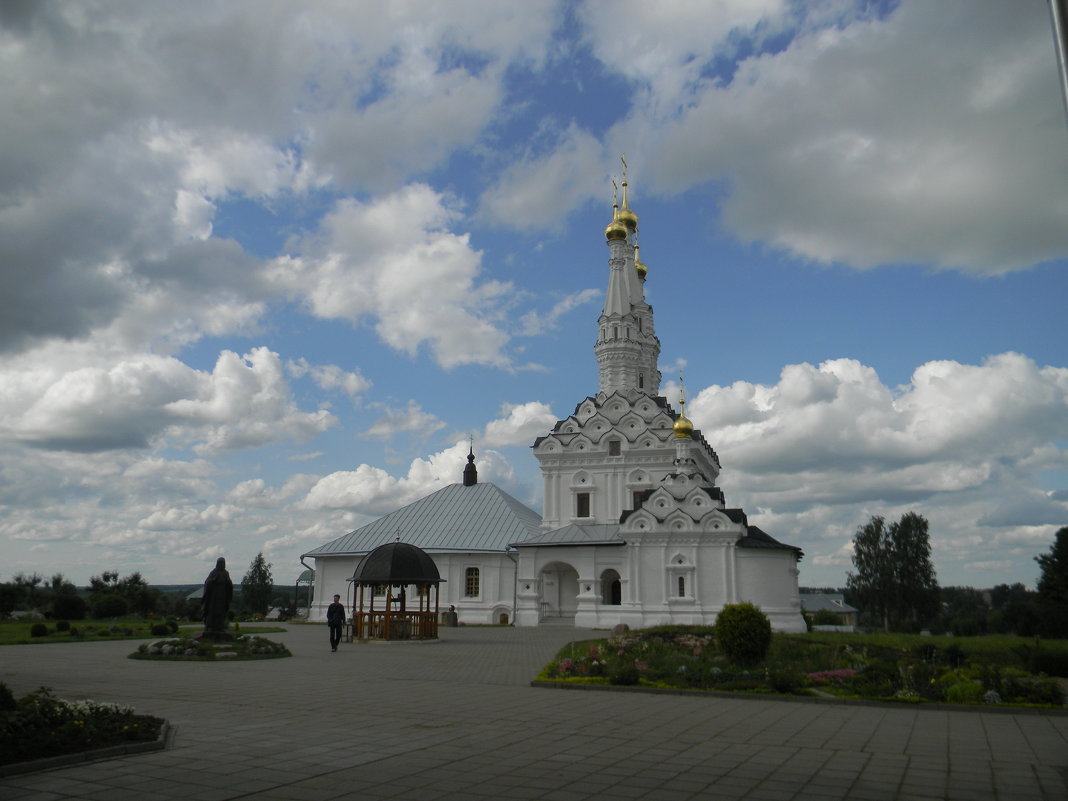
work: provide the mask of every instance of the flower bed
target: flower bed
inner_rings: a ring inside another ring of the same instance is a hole
[[[202,641],[186,637],[167,638],[140,645],[136,651],[129,655],[131,659],[183,661],[196,661],[249,660],[278,658],[292,656],[286,646],[256,635],[238,635],[230,642],[220,643]]]
[[[1063,708],[1066,700],[1057,679],[1025,669],[1043,649],[1029,646],[1015,653],[991,652],[977,646],[972,657],[956,642],[944,644],[917,637],[892,647],[857,634],[849,640],[823,641],[811,635],[775,635],[767,657],[761,664],[744,667],[733,664],[717,649],[712,629],[706,627],[665,626],[632,632],[602,640],[572,643],[541,671],[535,682],[567,684],[639,685],[650,688],[681,689],[816,696],[887,701],[1020,705]],[[1057,652],[1063,644],[1056,643],[1044,652]]]
[[[44,687],[16,701],[7,686],[0,682],[0,766],[130,743],[156,741],[165,722],[157,717],[136,714],[132,708],[89,700],[71,701],[55,697],[49,688]]]

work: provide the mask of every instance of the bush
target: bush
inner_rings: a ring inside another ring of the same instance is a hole
[[[716,643],[723,654],[733,663],[744,666],[757,664],[765,658],[771,643],[772,634],[769,620],[757,607],[750,603],[727,604],[717,617],[714,628]]]
[[[116,594],[105,594],[93,599],[91,606],[94,618],[102,619],[120,617],[126,614],[128,610],[126,599]]]
[[[1053,676],[1068,678],[1068,653],[1043,650],[1037,650],[1030,655],[1028,667],[1032,673],[1042,673]]]
[[[979,683],[972,681],[962,681],[949,686],[946,691],[946,700],[951,703],[964,704],[974,704],[982,702],[985,690]]]
[[[172,632],[169,626],[165,623],[156,623],[151,626],[151,632],[153,636],[165,637],[171,634]]]
[[[30,631],[30,637],[45,637],[49,635],[49,630],[46,624],[39,622],[32,624]]]
[[[768,676],[768,681],[770,686],[776,693],[787,694],[797,694],[804,684],[804,677],[799,673],[790,669],[772,670]]]
[[[179,625],[177,621],[173,616],[167,619],[165,624],[171,634],[177,634],[179,630]]]
[[[838,614],[829,609],[819,609],[813,614],[812,621],[812,625],[833,625],[831,626],[841,625],[842,621]]]
[[[638,684],[640,676],[639,672],[636,666],[632,664],[623,664],[610,672],[608,678],[610,684],[625,686]]]
[[[14,696],[11,690],[6,683],[0,682],[0,712],[13,711],[18,707]]]
[[[58,620],[55,625],[55,630],[58,632],[66,632],[71,629],[71,625],[69,621],[65,620]]]

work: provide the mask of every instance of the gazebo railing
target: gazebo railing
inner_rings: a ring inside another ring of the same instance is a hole
[[[430,611],[356,611],[353,616],[354,635],[356,639],[383,639],[396,640],[419,639],[433,639],[438,637],[438,623],[434,612]]]

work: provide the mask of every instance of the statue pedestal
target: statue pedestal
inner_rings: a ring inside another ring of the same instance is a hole
[[[209,631],[205,630],[193,637],[200,642],[223,643],[227,643],[232,642],[236,639],[235,636],[228,632]]]

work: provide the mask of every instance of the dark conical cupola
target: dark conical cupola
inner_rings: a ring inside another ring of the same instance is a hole
[[[472,444],[467,457],[467,463],[463,471],[463,485],[466,487],[477,485],[477,470],[474,463],[475,459],[473,452],[473,444]]]

